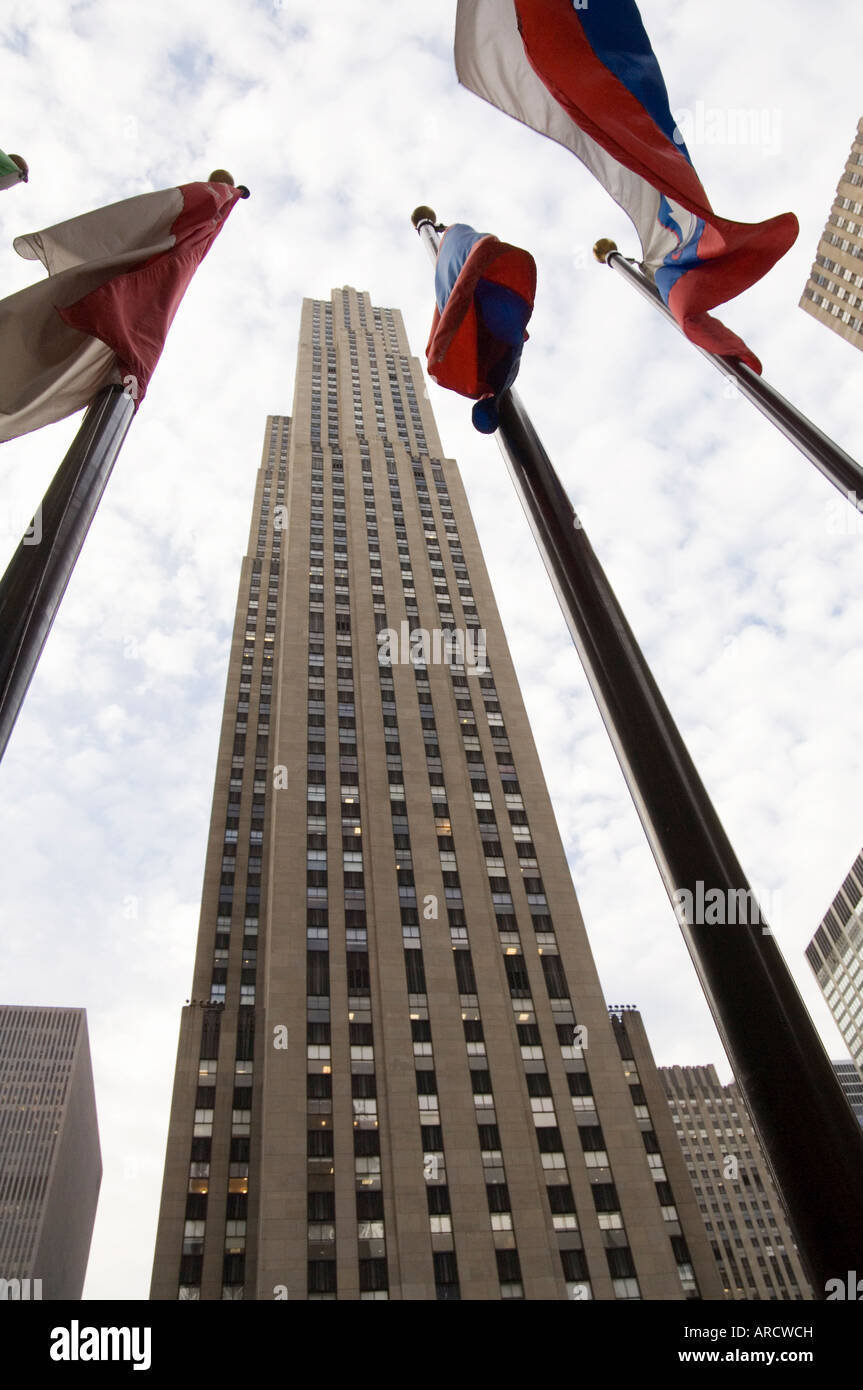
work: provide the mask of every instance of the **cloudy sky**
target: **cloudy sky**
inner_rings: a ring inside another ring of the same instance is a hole
[[[801,953],[861,846],[863,758],[863,524],[817,472],[589,249],[604,234],[637,255],[631,225],[573,157],[457,88],[451,54],[456,0],[381,0],[361,8],[348,0],[153,0],[146,6],[11,0],[0,43],[0,85],[6,94],[0,145],[29,159],[31,183],[0,195],[0,295],[32,282],[35,269],[12,252],[12,237],[128,196],[204,177],[219,165],[250,186],[189,290],[88,539],[1,768],[2,1002],[87,1007],[105,1170],[85,1295],[137,1299],[147,1297],[180,1011],[189,992],[210,801],[236,591],[267,413],[290,413],[300,300],[348,283],[403,311],[415,354],[425,345],[432,307],[431,268],[408,219],[418,202],[531,249],[538,262],[538,297],[519,387],[645,651],[832,1056],[847,1055]],[[836,36],[849,46],[861,19],[851,0],[822,0],[817,26],[804,0],[727,0],[709,24],[697,0],[642,0],[641,9],[694,161],[715,208],[748,222],[792,209],[802,224],[798,243],[769,276],[721,315],[762,357],[766,378],[859,458],[861,355],[796,307],[861,113],[856,85],[837,78]],[[462,468],[608,1000],[640,1004],[659,1062],[727,1064],[615,759],[495,444],[471,430],[468,403],[429,385],[445,448]],[[73,418],[1,448],[0,562],[4,564],[77,428]],[[756,113],[757,141],[733,139],[739,110]]]

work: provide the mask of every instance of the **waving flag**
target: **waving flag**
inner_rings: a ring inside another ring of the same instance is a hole
[[[435,276],[436,307],[427,352],[429,374],[440,384],[478,401],[471,414],[475,428],[487,434],[498,428],[497,401],[517,376],[527,323],[533,310],[536,281],[536,265],[529,253],[463,224],[453,224],[444,231],[439,248]]]
[[[0,301],[0,442],[60,419],[87,405],[99,389],[110,382],[122,383],[138,405],[143,398],[173,318],[192,277],[234,205],[247,191],[222,182],[200,182],[126,199],[39,232],[17,237],[13,243],[20,256],[43,262],[49,278]]]
[[[0,191],[15,186],[20,182],[27,182],[29,169],[22,157],[15,155],[8,155],[0,150]]]
[[[597,0],[576,9],[570,0],[458,0],[454,59],[461,84],[527,126],[568,147],[590,170],[631,218],[641,239],[644,265],[687,337],[710,352],[739,358],[760,373],[761,365],[743,341],[705,311],[738,295],[763,276],[795,241],[799,224],[790,212],[753,225],[733,222],[715,216],[670,111],[665,85],[634,0]]]

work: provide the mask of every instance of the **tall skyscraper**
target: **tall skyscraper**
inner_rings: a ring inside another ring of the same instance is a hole
[[[859,1073],[863,1077],[863,852],[860,853],[807,947],[805,954]]]
[[[659,1071],[678,1138],[727,1297],[744,1300],[802,1300],[812,1296],[783,1207],[743,1098],[736,1084],[721,1085],[714,1065],[660,1067]]]
[[[183,1012],[152,1288],[156,1299],[671,1299],[722,1296],[701,1222],[680,1212],[639,1087],[622,1065],[458,469],[443,454],[419,365],[410,355],[401,316],[346,288],[303,306],[293,416],[269,418],[240,586],[217,768],[192,1001]]]
[[[102,1173],[93,1080],[85,1011],[81,1009],[0,1006],[0,1275],[5,1296],[66,1300],[81,1299]],[[9,1282],[30,1280],[27,1289]]]
[[[859,349],[863,349],[863,118],[861,118],[847,163],[839,184],[827,224],[820,240],[814,263],[800,301],[800,307]]]

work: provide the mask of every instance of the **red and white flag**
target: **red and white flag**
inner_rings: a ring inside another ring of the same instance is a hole
[[[17,237],[13,244],[20,256],[43,262],[49,277],[0,301],[0,441],[6,441],[61,419],[86,406],[102,387],[111,383],[124,384],[138,406],[143,398],[177,309],[193,275],[238,199],[248,194],[228,183],[200,182],[129,198],[38,232]]]

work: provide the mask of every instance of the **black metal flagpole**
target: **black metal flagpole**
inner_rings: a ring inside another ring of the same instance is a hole
[[[502,397],[497,438],[604,721],[730,1061],[788,1209],[816,1299],[825,1297],[827,1282],[863,1267],[863,1134],[836,1079],[831,1064],[732,847],[614,593],[528,415],[514,391]],[[439,244],[435,213],[420,206],[411,219],[434,258]]]
[[[121,385],[102,388],[87,410],[77,434],[46,493],[41,506],[41,537],[24,537],[0,582],[0,753],[2,757],[79,554],[134,413],[134,401]]]
[[[863,506],[863,468],[773,387],[744,363],[735,358],[723,357],[693,345],[708,360],[736,384],[737,389],[798,448],[803,455],[854,505]],[[649,301],[682,333],[682,329],[662,299],[658,289],[636,263],[621,255],[615,243],[609,239],[601,239],[594,245],[594,256],[599,262],[609,265]]]

